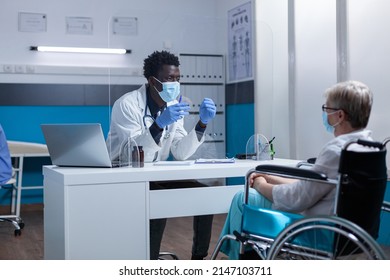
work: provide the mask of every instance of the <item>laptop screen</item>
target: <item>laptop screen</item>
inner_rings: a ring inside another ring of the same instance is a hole
[[[42,124],[41,126],[46,142],[52,163],[58,166],[91,167],[112,167],[111,161],[108,152],[102,130],[101,125],[97,123],[83,123],[81,124]]]

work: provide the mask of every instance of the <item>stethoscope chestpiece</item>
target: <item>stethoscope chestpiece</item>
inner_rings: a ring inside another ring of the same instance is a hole
[[[164,137],[163,137],[165,140],[169,138],[170,137],[170,133],[166,127],[165,132],[166,130]]]

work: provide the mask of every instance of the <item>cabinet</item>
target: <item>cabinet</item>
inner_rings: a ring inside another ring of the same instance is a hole
[[[225,64],[223,55],[205,54],[179,54],[181,77],[181,87],[182,101],[190,103],[190,115],[185,118],[184,126],[187,131],[191,130],[199,119],[199,109],[203,99],[206,97],[211,98],[215,103],[217,107],[217,113],[215,119],[207,125],[205,143],[198,149],[192,158],[224,158],[226,154],[226,136],[225,113]]]

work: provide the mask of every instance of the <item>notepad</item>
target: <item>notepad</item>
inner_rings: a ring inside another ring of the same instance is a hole
[[[234,158],[218,159],[206,159],[200,158],[194,161],[196,162],[194,163],[199,164],[212,164],[229,163],[234,163],[235,161],[235,159]]]
[[[194,161],[192,160],[188,161],[159,161],[154,163],[153,165],[158,166],[186,166],[194,164]]]

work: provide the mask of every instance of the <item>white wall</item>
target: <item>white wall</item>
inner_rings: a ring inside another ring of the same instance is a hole
[[[326,89],[337,82],[337,63],[336,42],[336,1],[322,0],[311,1],[309,0],[295,0],[295,30],[296,62],[295,69],[296,73],[295,90],[295,107],[296,121],[295,125],[296,137],[296,157],[300,159],[304,159],[317,156],[322,146],[334,136],[325,131],[322,122],[322,115],[321,106],[325,101],[323,94]]]
[[[0,41],[0,65],[28,65],[72,66],[64,69],[75,69],[75,67],[96,67],[129,68],[136,70],[134,76],[140,76],[144,58],[153,51],[164,49],[164,43],[170,45],[169,51],[176,53],[225,53],[226,48],[221,39],[225,31],[225,21],[221,22],[216,16],[217,12],[217,4],[221,6],[221,0],[173,0],[165,1],[145,0],[141,1],[129,0],[91,0],[81,1],[73,0],[63,1],[41,0],[34,1],[24,0],[0,0],[0,33],[3,37]],[[84,47],[114,47],[131,49],[133,54],[125,55],[77,55],[37,53],[28,50],[31,45],[75,46]],[[39,33],[18,32],[18,12],[42,13],[47,15],[47,32]],[[112,35],[110,22],[113,16],[138,17],[138,35],[132,36]],[[65,23],[65,16],[78,17],[91,17],[93,21],[93,35],[74,35],[66,34]],[[47,75],[10,75],[2,73],[0,68],[0,82],[16,81],[21,82],[47,82]],[[71,77],[55,76],[51,75],[49,80],[53,82],[85,82],[97,80],[90,77],[77,75]],[[143,81],[142,77],[124,78],[117,78],[119,83],[124,79],[123,83]],[[67,71],[54,66],[53,72]]]
[[[390,8],[390,2],[385,0],[356,0],[348,2],[349,26],[349,47],[350,79],[360,80],[368,85],[374,93],[374,101],[371,115],[368,127],[373,131],[374,138],[380,141],[387,137],[390,137],[390,113],[389,109],[390,103],[390,85],[389,81],[390,65],[390,18],[389,14]],[[388,165],[390,165],[390,158],[388,155]]]

